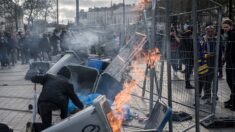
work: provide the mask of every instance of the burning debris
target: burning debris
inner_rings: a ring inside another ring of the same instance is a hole
[[[124,88],[123,89],[120,93],[115,96],[115,99],[113,105],[113,111],[109,112],[107,116],[110,124],[112,128],[113,132],[120,132],[121,130],[122,122],[124,121],[125,117],[125,109],[123,109],[126,104],[131,100],[131,94],[134,90],[136,87],[136,81],[132,80],[133,81],[124,84]]]
[[[145,53],[145,60],[148,66],[148,67],[153,68],[155,67],[155,62],[160,60],[160,52],[158,48],[156,48],[152,51],[147,51],[149,52]]]

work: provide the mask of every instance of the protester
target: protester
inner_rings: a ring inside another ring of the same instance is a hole
[[[173,69],[173,73],[174,77],[178,78],[177,77],[177,72],[179,69],[179,60],[178,49],[180,42],[180,40],[178,36],[177,35],[177,31],[173,26],[171,29],[170,35],[171,51],[171,64]]]
[[[226,79],[228,84],[231,91],[230,98],[228,101],[224,102],[225,109],[226,108],[228,108],[232,110],[233,111],[235,111],[235,51],[235,30],[233,28],[233,23],[232,21],[228,19],[229,20],[224,20],[222,24],[223,29],[224,33],[225,42],[226,48],[225,52],[226,70]]]
[[[0,32],[0,56],[1,66],[2,68],[8,66],[9,64],[8,55],[7,51],[8,47],[7,49],[8,45],[8,40],[6,36],[3,32]]]
[[[22,64],[27,64],[29,63],[30,55],[30,49],[29,47],[32,42],[32,40],[31,36],[29,32],[26,32],[24,37],[20,39],[23,39],[21,40],[20,41],[21,54],[21,58]]]
[[[180,57],[183,58],[183,62],[185,66],[185,88],[188,89],[194,89],[194,88],[190,83],[190,76],[192,73],[194,63],[193,56],[194,52],[193,54],[193,47],[192,30],[192,26],[188,26],[185,31],[182,35],[181,42],[179,47]]]
[[[60,31],[57,29],[55,29],[52,36],[51,35],[50,41],[53,48],[53,55],[57,55],[60,51],[61,50],[60,43]]]
[[[47,75],[38,75],[34,76],[31,80],[35,83],[39,83],[43,85],[42,91],[39,97],[38,102],[38,108],[40,116],[42,120],[42,124],[35,125],[35,129],[40,130],[40,131],[47,128],[51,126],[52,120],[52,111],[54,110],[58,110],[58,108],[61,112],[60,116],[62,120],[68,116],[68,107],[69,97],[75,105],[81,110],[84,107],[82,103],[76,95],[73,88],[73,85],[69,83],[68,79],[69,79],[71,75],[70,70],[66,67],[62,67],[62,69],[55,75],[45,74]]]
[[[51,51],[51,45],[47,34],[45,33],[44,33],[39,43],[40,51],[42,53],[40,53],[42,57],[42,60],[51,60],[51,53],[50,55]]]
[[[198,61],[199,69],[198,67],[199,82],[198,80],[199,88],[199,95],[200,93],[199,97],[201,97],[202,91],[203,89],[204,91],[204,97],[203,95],[202,99],[207,99],[211,97],[211,89],[209,85],[209,76],[210,74],[208,72],[209,70],[207,58],[208,58],[208,47],[207,43],[208,45],[206,38],[207,40],[206,36],[203,36],[201,40],[199,41],[198,46]],[[212,80],[211,78],[210,80]]]

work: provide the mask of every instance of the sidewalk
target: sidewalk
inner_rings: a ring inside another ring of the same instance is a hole
[[[28,69],[28,65],[23,65],[17,64],[16,66],[9,69],[0,70],[0,122],[9,125],[10,128],[14,129],[14,132],[25,132],[25,127],[27,122],[31,120],[32,116],[32,112],[28,110],[28,105],[32,103],[33,90],[34,84],[29,81],[24,80],[24,77]],[[174,92],[173,96],[173,100],[175,100],[191,106],[193,105],[193,93],[191,90],[187,90],[183,89],[184,87],[184,81],[176,81],[171,82],[173,83],[173,88],[172,88]],[[225,79],[219,81],[219,91],[218,93],[219,97],[219,101],[217,107],[217,112],[218,116],[234,116],[235,112],[223,108],[223,101],[227,100],[229,94],[229,90]],[[131,99],[134,101],[133,106],[144,111],[144,113],[149,113],[143,109],[148,108],[148,101],[144,101],[139,99]],[[182,130],[182,127],[192,124],[188,122],[182,124],[180,123],[174,127],[175,131]],[[184,110],[192,112],[192,109],[186,108],[178,105],[174,103],[174,110]],[[225,131],[225,129],[214,130],[208,130],[202,127],[201,131]],[[42,86],[37,85],[37,92],[39,95]],[[53,122],[58,122],[59,120],[58,116],[54,116]],[[167,96],[166,86],[163,90],[163,96]],[[226,129],[228,131],[235,131],[235,129]],[[37,120],[40,121],[39,116],[37,116]],[[142,81],[138,83],[142,86]],[[136,91],[141,92],[140,89]],[[148,97],[148,94],[145,96]],[[142,105],[141,100],[143,103]],[[125,130],[128,131],[128,129]],[[165,76],[164,79],[165,81]]]

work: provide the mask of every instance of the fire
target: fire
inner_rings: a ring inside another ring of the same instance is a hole
[[[150,1],[151,0],[138,0],[138,2],[135,11],[136,9],[136,18],[135,18],[137,21],[140,20],[142,15],[140,14],[142,14],[144,9],[148,8]]]
[[[117,95],[116,94],[115,100],[113,104],[114,106],[114,110],[111,112],[107,114],[108,119],[113,131],[114,132],[120,132],[121,130],[121,128],[123,120],[124,114],[123,106],[128,103],[131,99],[131,94],[134,90],[136,86],[136,81],[133,80],[127,83],[124,83],[124,86],[122,91]]]
[[[155,62],[160,60],[160,53],[158,48],[156,48],[152,51],[148,51],[145,55],[146,62],[147,64],[150,68],[154,68],[155,64]]]
[[[139,11],[143,11],[147,5],[150,1],[148,0],[140,0],[138,1],[137,10]]]
[[[137,85],[137,81],[136,80],[132,80],[128,82],[126,82],[124,83],[123,90],[117,95],[116,96],[113,105],[113,111],[109,112],[107,115],[108,120],[111,126],[113,132],[121,132],[122,125],[122,121],[123,123],[125,116],[125,112],[124,107],[130,100],[131,102],[131,95],[134,91]],[[144,78],[145,69],[142,67],[139,67],[144,65],[142,59],[143,58],[140,54],[136,56],[135,55],[136,59],[131,64],[132,78],[137,79],[143,80]],[[159,51],[157,48],[152,51],[150,53],[150,51],[144,56],[149,66],[153,67],[156,61],[160,60],[160,56]]]

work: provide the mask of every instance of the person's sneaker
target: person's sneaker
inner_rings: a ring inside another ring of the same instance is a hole
[[[186,87],[184,88],[189,89],[193,89],[195,88],[191,85],[186,85]]]

